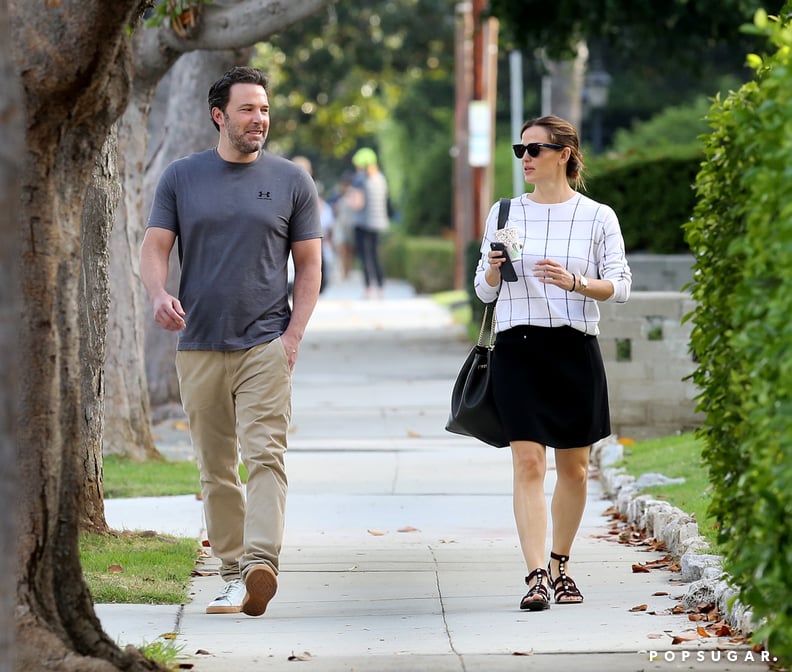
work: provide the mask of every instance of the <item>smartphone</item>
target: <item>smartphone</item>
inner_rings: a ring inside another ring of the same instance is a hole
[[[504,281],[509,282],[514,282],[518,280],[517,275],[511,260],[510,259],[506,250],[505,244],[500,242],[491,242],[491,250],[496,251],[500,251],[505,260],[505,261],[500,267],[501,276]]]

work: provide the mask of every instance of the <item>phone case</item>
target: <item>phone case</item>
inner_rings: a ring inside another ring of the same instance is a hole
[[[502,279],[507,282],[513,282],[518,280],[517,275],[511,260],[508,255],[504,243],[494,242],[496,243],[491,243],[491,249],[501,251],[506,261],[500,266],[501,275]]]

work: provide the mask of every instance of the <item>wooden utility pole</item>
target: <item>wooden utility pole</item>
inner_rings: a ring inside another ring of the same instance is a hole
[[[456,249],[455,286],[461,288],[467,287],[469,270],[465,266],[465,253],[471,240],[481,240],[485,220],[493,199],[493,162],[495,106],[497,75],[497,44],[498,22],[493,17],[482,21],[481,15],[486,6],[486,0],[473,0],[456,4],[457,22],[455,41],[456,85],[454,167],[454,222]]]

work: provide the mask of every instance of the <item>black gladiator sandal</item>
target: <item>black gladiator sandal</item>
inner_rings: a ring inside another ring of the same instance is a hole
[[[525,583],[530,586],[529,591],[522,599],[520,605],[520,610],[540,611],[550,608],[550,603],[548,589],[544,582],[546,579],[549,585],[550,577],[544,569],[538,568],[532,571],[529,575],[525,577]],[[537,583],[531,586],[530,583],[534,577]],[[540,599],[534,599],[535,595],[540,595]]]
[[[572,578],[567,575],[565,571],[565,563],[569,561],[569,556],[550,552],[551,558],[559,561],[559,575],[553,580],[552,575],[551,566],[548,562],[548,577],[553,589],[556,604],[577,604],[582,602],[584,598]]]

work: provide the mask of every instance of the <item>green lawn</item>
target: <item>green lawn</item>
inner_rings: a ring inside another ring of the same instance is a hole
[[[181,604],[187,602],[191,576],[194,571],[200,548],[198,539],[172,537],[147,533],[122,532],[111,535],[81,534],[80,539],[80,557],[85,579],[95,603],[160,604]]]
[[[139,462],[113,456],[106,456],[103,461],[104,488],[105,498],[121,498],[196,494],[200,492],[199,476],[197,464],[193,461],[153,461]],[[247,476],[244,466],[240,466],[240,476],[245,483]]]
[[[638,442],[624,446],[624,461],[618,465],[624,467],[627,473],[637,478],[645,473],[659,473],[672,478],[685,477],[685,483],[644,488],[641,492],[666,501],[685,512],[694,515],[697,520],[700,533],[713,547],[716,553],[716,522],[708,513],[711,492],[707,469],[701,458],[701,443],[692,432],[679,435]]]

